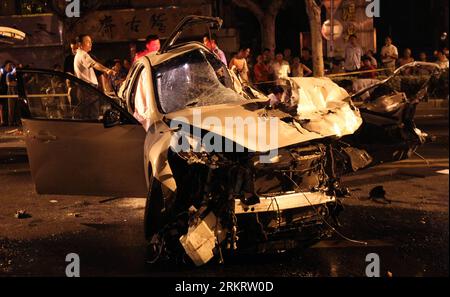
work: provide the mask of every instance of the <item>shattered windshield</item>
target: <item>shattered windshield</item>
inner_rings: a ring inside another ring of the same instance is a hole
[[[232,83],[224,64],[209,56],[208,52],[201,50],[195,50],[170,60],[156,67],[155,72],[155,78],[158,100],[163,113],[170,113],[187,108],[238,102],[243,102],[246,100],[232,89]]]

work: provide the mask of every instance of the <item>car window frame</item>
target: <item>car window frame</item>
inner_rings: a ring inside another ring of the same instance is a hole
[[[120,125],[125,125],[129,124],[136,125],[141,125],[133,116],[111,97],[102,92],[98,89],[85,81],[71,74],[53,70],[29,68],[30,69],[18,69],[17,72],[18,86],[17,84],[18,98],[20,102],[21,117],[26,119],[48,121],[69,122],[92,123],[101,123],[101,121],[91,120],[81,120],[63,119],[47,118],[43,119],[39,118],[34,118],[31,114],[28,104],[28,98],[25,90],[25,86],[22,75],[26,74],[51,75],[60,77],[60,78],[72,81],[84,87],[100,96],[110,104],[112,108],[118,110],[124,117],[125,121]]]
[[[162,108],[160,100],[160,95],[158,91],[157,80],[158,82],[157,75],[157,68],[165,64],[170,61],[170,59],[166,61],[165,61],[160,64],[150,67],[152,68],[151,75],[153,82],[153,90],[154,96],[158,110],[162,115],[166,115],[172,113],[170,112],[165,112]],[[203,48],[196,48],[189,51],[187,51],[180,55],[174,58],[182,57],[181,56],[187,55],[195,51],[202,51],[206,52],[201,54],[204,55],[205,60],[208,64],[212,64],[211,63],[211,62],[207,57],[208,54],[210,54],[211,58],[215,58],[220,61],[210,50],[205,47],[201,47]],[[224,86],[224,87],[229,89],[236,93],[238,95],[239,95],[234,88],[234,86],[228,87],[224,85],[220,82],[219,78],[217,77],[218,82]],[[228,66],[227,68],[225,64],[225,69],[228,71]],[[209,65],[213,68],[215,68],[211,65]],[[229,71],[228,73],[230,76]],[[222,62],[221,63],[224,65]]]
[[[134,114],[135,110],[135,95],[139,81],[141,77],[142,73],[145,68],[145,64],[140,64],[135,66],[134,72],[127,87],[128,88],[127,93],[127,106],[129,113],[130,113]]]

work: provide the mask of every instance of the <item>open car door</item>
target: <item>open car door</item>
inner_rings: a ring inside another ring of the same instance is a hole
[[[223,20],[217,17],[200,16],[194,15],[189,15],[182,19],[182,20],[172,32],[171,34],[161,47],[158,53],[162,54],[168,51],[171,47],[175,45],[176,41],[178,40],[182,33],[192,27],[192,26],[204,24],[215,30],[219,30],[223,24]]]
[[[18,70],[18,88],[22,119],[32,176],[39,194],[51,194],[146,197],[147,189],[144,172],[143,152],[145,132],[139,123],[114,100],[87,83],[73,76],[64,73],[42,70]]]

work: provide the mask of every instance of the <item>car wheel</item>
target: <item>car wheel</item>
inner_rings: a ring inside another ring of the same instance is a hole
[[[159,231],[162,226],[162,217],[161,210],[163,209],[164,201],[162,187],[161,183],[157,180],[155,178],[151,177],[149,189],[147,196],[145,208],[144,221],[144,230],[145,236],[147,240],[151,240],[153,235]]]

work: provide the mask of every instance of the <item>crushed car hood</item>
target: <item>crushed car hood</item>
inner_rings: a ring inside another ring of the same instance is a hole
[[[167,114],[166,118],[177,123],[186,124],[202,130],[211,132],[226,138],[252,151],[259,152],[265,152],[327,137],[340,137],[354,133],[363,122],[358,109],[354,107],[347,92],[328,79],[302,78],[292,78],[291,82],[292,90],[292,99],[298,104],[297,115],[290,115],[282,112],[278,113],[265,110],[260,104],[261,100],[211,106],[195,107]]]
[[[359,111],[353,104],[349,95],[346,90],[340,87],[328,78],[290,78],[290,82],[292,87],[292,97],[297,105],[297,117],[304,122],[303,127],[313,132],[321,134],[325,137],[334,136],[340,137],[352,134],[362,125],[362,118]]]
[[[219,105],[187,109],[169,114],[166,117],[172,121],[187,124],[196,128],[211,132],[224,137],[252,151],[259,152],[264,152],[316,139],[322,138],[322,135],[303,129],[300,125],[296,126],[283,122],[280,118],[264,116],[264,110],[259,109],[254,111],[248,109],[248,105],[244,104],[224,104]],[[239,132],[237,128],[241,128]]]

